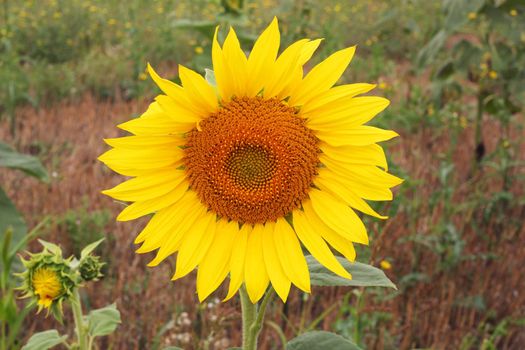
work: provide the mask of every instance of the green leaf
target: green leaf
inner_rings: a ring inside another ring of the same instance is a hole
[[[17,152],[7,144],[0,142],[0,166],[16,169],[20,170],[31,176],[35,177],[42,181],[48,182],[49,178],[46,170],[38,158],[28,155],[22,154]]]
[[[342,257],[337,257],[337,259],[346,270],[352,275],[352,279],[350,280],[340,277],[336,275],[327,269],[310,255],[307,255],[306,259],[310,272],[311,284],[321,286],[344,286],[367,287],[387,287],[397,289],[395,285],[389,280],[381,269],[374,267],[370,265],[357,262],[350,262]]]
[[[215,86],[217,85],[216,80],[214,73],[214,71],[209,69],[205,69],[205,78],[206,80],[210,85]]]
[[[440,30],[418,53],[416,61],[417,61],[417,66],[422,67],[432,62],[436,57],[444,45],[446,40],[448,36],[448,32],[444,30]]]
[[[96,249],[96,247],[105,239],[103,238],[90,244],[85,247],[81,252],[80,261],[81,261]]]
[[[169,346],[162,349],[163,350],[183,350],[182,348],[173,346]]]
[[[470,21],[468,17],[469,13],[478,13],[485,4],[485,0],[448,0],[444,2],[444,9],[447,14],[445,21],[445,28],[450,32],[451,32],[459,28],[467,22]]]
[[[89,335],[94,336],[102,336],[111,334],[117,327],[121,322],[120,313],[117,309],[115,304],[111,304],[103,308],[91,311],[87,317],[88,319],[88,331]]]
[[[23,217],[19,212],[3,190],[0,187],[0,235],[3,237],[8,228],[11,227],[12,231],[11,246],[18,244],[23,238],[27,231],[27,227],[25,221]]]
[[[51,348],[57,345],[64,343],[67,337],[68,336],[60,336],[58,332],[55,329],[37,333],[36,333],[29,339],[25,346],[23,346],[22,350],[46,350]]]
[[[41,239],[38,239],[38,240],[41,244],[43,246],[52,253],[58,255],[58,256],[62,256],[62,252],[60,247],[58,245],[45,241]]]
[[[351,341],[339,335],[324,331],[312,331],[300,335],[289,342],[286,346],[286,350],[323,350],[327,349],[334,350],[361,350],[361,348]]]

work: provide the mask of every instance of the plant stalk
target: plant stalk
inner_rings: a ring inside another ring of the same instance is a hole
[[[72,310],[76,327],[77,338],[79,347],[79,350],[89,350],[87,341],[86,326],[83,319],[82,307],[79,292],[77,287],[74,292],[74,297],[71,304],[72,306]]]
[[[242,323],[243,335],[242,350],[257,350],[257,340],[263,324],[266,309],[269,302],[272,298],[275,292],[273,288],[270,288],[266,293],[259,307],[251,302],[244,286],[242,286],[239,291],[242,311]]]

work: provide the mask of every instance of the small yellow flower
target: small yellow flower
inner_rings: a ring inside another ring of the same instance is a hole
[[[130,29],[132,26],[131,22],[126,22],[125,24],[125,28],[128,29]]]
[[[143,80],[142,81],[146,80],[148,76],[143,72],[141,72],[138,76],[139,80]]]
[[[471,13],[468,13],[468,19],[471,20],[475,20],[477,17],[477,13],[473,12],[469,12]]]
[[[461,128],[465,129],[468,125],[468,119],[464,116],[460,116],[459,120],[459,124]]]
[[[194,50],[196,54],[202,54],[204,51],[202,47],[200,46],[196,46]]]
[[[489,73],[489,77],[492,79],[497,79],[498,77],[498,73],[495,71],[491,70]]]
[[[157,7],[156,11],[158,14],[162,14],[164,12],[164,8],[162,6],[158,6],[160,7]]]
[[[63,15],[59,12],[55,12],[53,15],[53,18],[56,19],[60,19],[62,16]]]
[[[384,270],[389,270],[393,267],[392,266],[390,262],[386,260],[382,260],[380,263],[380,267]]]
[[[434,114],[435,112],[435,111],[432,105],[429,105],[427,108],[427,112],[429,116],[430,114],[430,116]]]
[[[108,25],[109,25],[111,26],[116,24],[117,23],[116,19],[112,18],[111,17],[108,21]]]
[[[368,39],[365,41],[365,45],[367,46],[371,46],[372,42],[372,40]]]
[[[336,13],[340,12],[342,7],[341,6],[338,2],[334,7],[334,12],[336,12]]]
[[[503,142],[502,146],[506,149],[507,149],[511,146],[510,145],[509,141],[505,139]]]
[[[510,15],[514,17],[518,15],[518,13],[516,9],[511,9],[509,13]]]
[[[378,84],[378,88],[380,89],[384,89],[383,90],[388,88],[388,84],[386,82],[382,81]]]
[[[48,267],[41,267],[33,273],[32,281],[32,285],[35,293],[38,297],[38,304],[49,309],[54,299],[55,300],[62,292],[62,286],[59,278],[56,271]]]

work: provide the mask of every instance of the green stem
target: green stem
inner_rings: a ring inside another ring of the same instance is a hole
[[[87,341],[86,327],[83,318],[82,307],[80,299],[80,295],[78,289],[75,289],[74,294],[72,301],[72,309],[75,323],[76,327],[77,338],[79,347],[79,350],[89,350],[88,346]]]
[[[257,350],[257,339],[263,324],[266,309],[269,302],[275,294],[275,290],[271,287],[266,293],[259,307],[251,302],[248,296],[244,286],[240,288],[240,294],[242,313],[243,342],[242,347],[243,350]]]

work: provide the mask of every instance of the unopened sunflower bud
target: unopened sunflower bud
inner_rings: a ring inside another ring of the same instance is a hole
[[[39,253],[30,255],[28,260],[22,259],[22,263],[27,269],[19,275],[22,280],[22,284],[18,289],[24,292],[22,298],[32,298],[30,304],[38,305],[38,312],[45,308],[60,320],[62,313],[62,302],[69,299],[72,296],[74,288],[78,286],[78,278],[75,278],[75,273],[71,270],[69,259],[64,260],[59,249],[52,252],[46,246],[43,251]]]
[[[101,270],[105,263],[100,262],[99,257],[95,256],[89,255],[82,260],[79,267],[79,271],[81,276],[84,281],[88,281],[97,280],[103,276]]]

